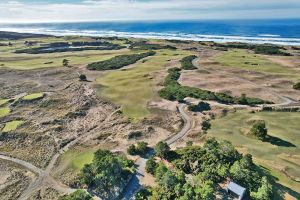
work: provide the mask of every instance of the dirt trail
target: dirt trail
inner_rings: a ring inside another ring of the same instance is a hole
[[[121,195],[121,199],[125,200],[129,200],[134,199],[134,196],[135,192],[139,190],[142,186],[141,183],[140,185],[142,179],[145,175],[145,169],[146,163],[149,157],[155,154],[154,150],[150,150],[145,158],[140,158],[136,160],[135,164],[138,166],[136,172],[128,184],[124,191],[122,197]],[[178,110],[184,122],[184,126],[183,127],[178,133],[169,137],[164,141],[170,145],[171,145],[183,137],[187,134],[191,127],[191,119],[188,115],[184,110],[185,104],[179,104],[178,106]]]

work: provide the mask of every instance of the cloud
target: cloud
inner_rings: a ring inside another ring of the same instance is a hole
[[[58,21],[99,21],[122,20],[179,20],[192,19],[241,19],[264,18],[300,18],[300,0],[270,0],[266,1],[256,0],[249,1],[235,0],[184,0],[186,1],[178,0],[80,0],[74,1],[68,0],[56,1],[58,0],[38,1],[32,1],[21,0],[17,1],[6,1],[0,4],[0,22],[35,22]]]

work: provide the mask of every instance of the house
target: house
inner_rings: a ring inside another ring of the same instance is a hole
[[[226,190],[227,190],[228,193],[232,194],[238,198],[240,200],[241,200],[245,197],[246,191],[247,190],[243,187],[231,181],[230,183],[229,181],[229,183]]]

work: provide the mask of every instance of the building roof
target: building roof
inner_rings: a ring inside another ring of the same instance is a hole
[[[240,196],[243,196],[246,190],[245,188],[233,182],[230,182],[227,188],[229,190]]]

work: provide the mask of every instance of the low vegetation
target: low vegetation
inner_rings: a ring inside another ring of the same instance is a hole
[[[293,86],[293,89],[298,90],[300,90],[300,82],[297,82],[299,83],[295,83]]]
[[[44,97],[45,94],[43,93],[33,93],[35,94],[30,94],[23,97],[23,100],[27,101],[38,100]]]
[[[143,41],[139,42],[135,42],[131,44],[129,48],[133,50],[158,50],[163,49],[176,50],[177,48],[173,46],[168,45],[152,44],[147,43]]]
[[[14,120],[16,121],[11,121],[6,123],[2,131],[3,132],[8,132],[16,130],[18,126],[19,126],[24,123],[23,121],[19,120]]]
[[[76,191],[68,195],[65,195],[59,198],[58,200],[91,200],[93,199],[91,195],[83,190],[76,190]]]
[[[88,69],[91,70],[108,70],[119,69],[125,66],[136,63],[138,61],[146,57],[155,55],[155,52],[153,51],[149,51],[149,52],[137,54],[126,55],[122,55],[116,56],[108,60],[92,63],[87,66]]]
[[[180,75],[180,69],[178,68],[172,68],[168,70],[169,75],[166,78],[164,84],[165,88],[159,91],[159,95],[163,98],[168,100],[175,101],[173,100],[183,101],[184,98],[189,97],[195,98],[203,100],[215,100],[223,103],[234,104],[254,105],[259,104],[269,104],[273,102],[271,102],[262,100],[258,98],[245,97],[247,96],[243,95],[240,97],[233,97],[228,95],[224,93],[217,93],[192,87],[186,86],[182,86],[176,81],[179,79]]]
[[[93,162],[90,164],[86,164],[81,171],[81,183],[87,185],[90,190],[97,194],[104,199],[115,199],[122,191],[132,176],[134,163],[125,157],[121,155],[115,155],[107,150],[99,150],[95,152]]]
[[[243,49],[247,49],[252,50],[257,54],[271,55],[275,55],[290,56],[290,54],[282,51],[283,48],[279,46],[268,44],[257,44],[239,43],[229,43],[225,44],[219,43],[213,43],[213,46],[224,48],[230,48]]]
[[[130,155],[145,155],[147,153],[148,149],[148,143],[141,141],[142,142],[138,142],[135,146],[134,144],[130,145],[127,149],[127,153]]]
[[[185,70],[193,70],[197,68],[193,65],[192,61],[198,57],[194,55],[192,55],[190,56],[185,57],[180,61],[181,65],[181,68]]]
[[[0,107],[0,117],[3,117],[10,113],[10,108],[8,107]]]
[[[146,167],[146,171],[154,176],[158,185],[157,187],[145,189],[136,194],[141,197],[137,199],[167,199],[171,200],[180,199],[208,199],[215,199],[215,192],[217,188],[217,184],[223,182],[230,176],[234,181],[247,189],[247,195],[256,200],[260,199],[271,200],[273,197],[273,188],[270,182],[258,166],[253,163],[251,154],[247,154],[243,156],[237,151],[231,143],[227,141],[217,142],[214,138],[210,138],[205,143],[203,147],[195,146],[190,146],[174,151],[166,150],[164,157],[174,166],[173,169],[168,169],[162,162],[157,163],[154,158],[150,158],[147,162]],[[186,178],[186,174],[192,175],[192,178]],[[170,149],[165,147],[162,149]],[[191,179],[194,181],[187,181]]]
[[[194,105],[189,105],[188,108],[189,111],[196,112],[200,112],[207,111],[211,110],[210,104],[205,102],[201,102],[203,101],[200,102],[196,105],[192,104]]]
[[[265,121],[261,120],[257,120],[259,121],[255,122],[250,130],[249,134],[253,135],[259,139],[263,141],[265,140],[267,135],[268,129],[267,129]]]

